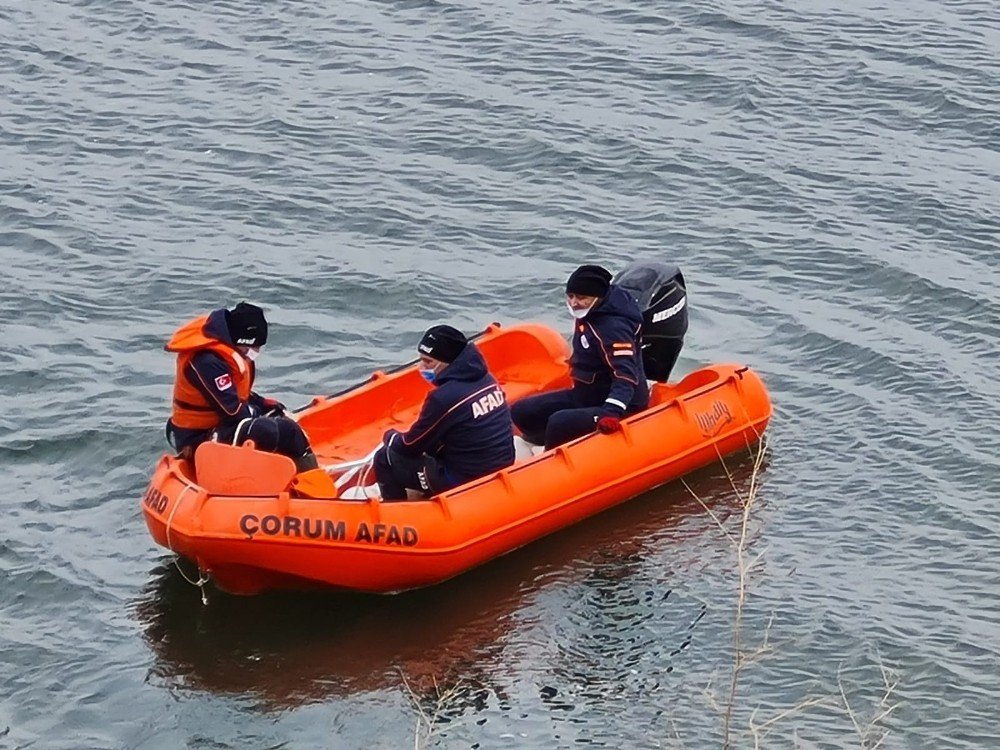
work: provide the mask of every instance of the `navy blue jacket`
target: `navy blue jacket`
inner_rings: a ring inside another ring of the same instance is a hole
[[[511,465],[514,461],[513,426],[505,395],[496,380],[488,371],[485,361],[474,344],[468,344],[453,362],[439,373],[415,423],[404,433],[389,433],[386,437],[387,443],[391,438],[394,449],[408,456],[431,455],[440,461],[449,479],[459,485]]]
[[[642,314],[636,302],[628,292],[612,284],[606,295],[594,305],[584,319],[575,322],[570,363],[574,398],[584,406],[604,406],[607,413],[617,416],[642,410],[648,405],[649,394],[642,362],[640,335],[642,322]]]
[[[215,429],[223,440],[230,439],[240,421],[246,418],[259,416],[263,409],[262,397],[252,391],[247,402],[241,402],[234,387],[228,386],[224,389],[219,389],[216,383],[227,382],[219,376],[231,375],[232,365],[216,353],[206,349],[195,354],[182,375],[203,393],[219,418],[219,424]],[[236,348],[229,334],[224,308],[210,313],[203,329],[206,336]],[[179,450],[188,445],[195,445],[206,440],[212,431],[195,430],[180,428],[168,423],[168,429],[172,436],[175,447]],[[249,360],[251,384],[255,377],[255,364]]]

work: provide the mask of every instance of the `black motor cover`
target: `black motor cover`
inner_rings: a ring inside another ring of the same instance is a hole
[[[654,381],[666,382],[681,350],[688,325],[686,285],[681,271],[677,265],[653,261],[636,261],[625,268],[613,279],[613,283],[627,290],[635,298],[643,312],[642,341],[643,361],[646,377]]]

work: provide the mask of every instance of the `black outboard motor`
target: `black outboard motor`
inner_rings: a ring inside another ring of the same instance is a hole
[[[636,261],[625,268],[613,279],[612,283],[625,289],[636,299],[643,314],[642,337],[642,351],[645,374],[648,379],[666,383],[681,350],[688,325],[686,285],[682,274],[677,265],[651,261]]]

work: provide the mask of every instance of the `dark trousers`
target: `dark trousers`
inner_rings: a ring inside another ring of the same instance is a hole
[[[513,422],[521,432],[524,439],[537,445],[543,445],[547,450],[594,431],[596,421],[604,409],[603,405],[593,406],[581,406],[570,388],[525,398],[513,404],[511,408]]]
[[[301,428],[295,421],[283,416],[270,416],[250,419],[234,424],[229,424],[214,430],[186,430],[175,428],[169,420],[166,427],[167,440],[178,450],[178,456],[191,459],[197,446],[206,441],[214,440],[229,444],[241,445],[251,439],[258,450],[286,455],[295,462],[298,471],[316,468],[318,464],[307,437]]]
[[[407,499],[407,489],[418,490],[429,496],[449,489],[456,485],[448,479],[443,466],[434,458],[425,454],[415,457],[402,454],[393,446],[383,447],[376,452],[373,461],[373,467],[383,501],[403,500]]]
[[[273,452],[295,458],[310,450],[309,442],[301,428],[296,422],[286,417],[257,417],[243,423],[236,429],[236,444],[240,445],[249,440],[253,440],[257,449],[268,452]],[[227,436],[223,435],[220,430],[220,439],[225,440]],[[232,442],[232,436],[228,436],[228,442]]]
[[[218,440],[241,445],[251,439],[258,450],[276,453],[290,457],[296,462],[296,468],[300,471],[315,468],[317,464],[307,437],[298,423],[284,416],[268,416],[246,420],[236,427],[218,431]]]

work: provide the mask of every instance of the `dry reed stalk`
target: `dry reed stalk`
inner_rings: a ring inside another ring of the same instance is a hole
[[[437,733],[436,726],[448,703],[461,692],[462,686],[461,682],[455,684],[446,691],[442,692],[436,678],[432,676],[435,699],[435,703],[430,713],[426,712],[420,699],[414,691],[402,670],[398,670],[410,701],[416,710],[417,714],[414,732],[414,750],[423,750]],[[448,725],[455,726],[455,722]]]
[[[886,741],[890,731],[881,724],[898,707],[900,703],[889,703],[899,682],[898,677],[884,665],[879,654],[878,663],[883,682],[884,691],[871,717],[863,723],[849,701],[841,678],[842,670],[838,668],[837,683],[844,709],[851,721],[857,735],[862,750],[876,750]]]
[[[733,629],[734,645],[734,661],[725,702],[720,708],[713,698],[712,702],[723,713],[723,750],[729,750],[732,742],[732,721],[740,678],[746,665],[760,658],[770,650],[769,637],[770,621],[762,645],[749,654],[745,651],[743,639],[743,616],[749,588],[750,575],[760,563],[766,550],[762,550],[751,558],[748,553],[749,535],[752,512],[756,503],[760,486],[760,474],[766,452],[766,441],[763,435],[758,435],[757,446],[749,486],[745,495],[741,492],[722,455],[716,448],[720,463],[741,506],[739,529],[738,535],[731,533],[722,521],[682,477],[680,482],[710,516],[732,545],[735,551],[738,574],[737,595]]]
[[[733,718],[740,679],[746,666],[758,660],[773,650],[770,641],[770,632],[774,617],[773,612],[768,622],[761,644],[751,652],[746,650],[743,635],[743,618],[752,574],[764,558],[766,547],[751,558],[748,552],[752,512],[756,504],[760,485],[760,474],[766,452],[767,442],[764,435],[758,433],[756,451],[749,451],[754,461],[746,495],[739,488],[722,455],[717,454],[741,508],[738,536],[731,532],[723,521],[687,483],[682,476],[681,483],[708,514],[734,548],[738,572],[737,595],[733,626],[734,660],[725,702],[721,706],[711,690],[711,683],[705,688],[705,696],[710,705],[723,716],[723,750],[729,750],[733,743]],[[790,708],[781,711],[761,723],[756,723],[757,709],[752,712],[748,725],[756,750],[760,750],[762,740],[775,725],[811,707],[822,705],[842,705],[852,723],[862,750],[877,750],[890,734],[881,724],[899,705],[889,702],[899,681],[878,659],[885,690],[870,720],[863,724],[849,702],[838,671],[839,700],[832,696],[808,696]]]

